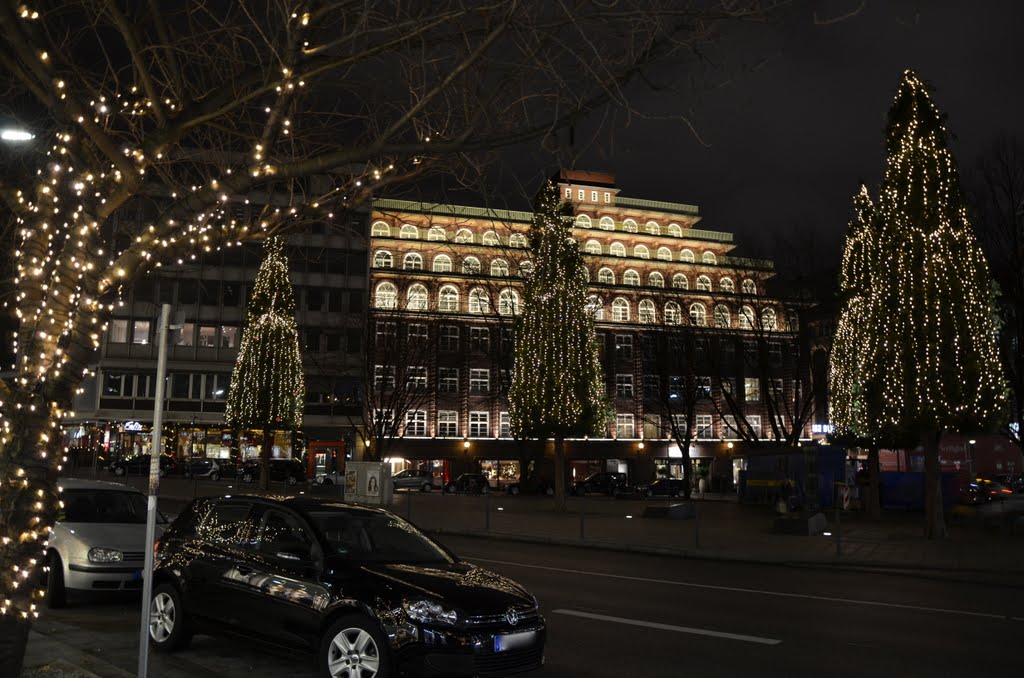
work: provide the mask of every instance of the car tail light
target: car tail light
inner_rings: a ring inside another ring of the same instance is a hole
[[[160,538],[156,538],[154,542],[154,557],[156,557],[158,553],[160,544]]]

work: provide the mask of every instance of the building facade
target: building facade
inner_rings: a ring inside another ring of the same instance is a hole
[[[561,196],[572,205],[575,218],[572,232],[584,255],[607,393],[616,413],[602,434],[566,442],[572,477],[599,470],[625,470],[646,482],[660,465],[662,473],[679,473],[684,459],[694,460],[727,485],[742,466],[742,450],[788,431],[793,440],[805,439],[809,412],[804,412],[797,314],[764,292],[773,270],[771,261],[733,257],[733,234],[695,228],[701,217],[696,206],[622,196],[611,175],[565,170],[556,177]],[[480,466],[496,480],[517,478],[520,446],[510,432],[507,396],[513,361],[514,328],[524,281],[532,266],[528,235],[532,213],[377,199],[371,213],[370,319],[368,393],[379,418],[394,423],[385,454],[398,467],[429,464],[443,477]],[[692,413],[693,445],[685,452],[673,441],[671,417],[685,416],[660,394],[694,381],[702,395]],[[696,350],[698,372],[692,375],[666,374],[665,348]],[[685,343],[672,338],[685,332]]]

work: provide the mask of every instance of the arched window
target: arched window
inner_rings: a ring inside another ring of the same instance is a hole
[[[666,247],[659,247],[657,251],[657,258],[661,260],[672,261],[672,254],[670,249]]]
[[[756,294],[756,285],[752,279],[745,279],[742,283],[741,289],[743,294],[747,294],[752,295]]]
[[[671,301],[666,303],[664,313],[665,323],[671,325],[677,325],[681,323],[682,318],[680,305],[676,302]]]
[[[482,240],[482,244],[485,245],[495,246],[501,244],[497,235],[494,231],[488,231],[483,234]]]
[[[692,304],[690,308],[690,315],[692,324],[696,326],[706,326],[707,322],[706,309],[704,305],[698,302]]]
[[[412,252],[405,255],[403,261],[403,270],[423,270],[423,257],[418,253]]]
[[[374,268],[392,268],[393,264],[393,258],[390,252],[381,250],[376,252],[374,255]]]
[[[663,275],[659,272],[651,272],[648,277],[648,285],[652,287],[656,287],[663,288],[665,285],[665,280]]]
[[[463,228],[457,231],[454,239],[456,243],[473,243],[473,234],[469,229]]]
[[[427,239],[429,241],[446,241],[446,234],[443,228],[437,227],[432,227],[428,230]]]
[[[702,256],[702,260],[704,264],[713,265],[717,263],[716,255],[710,251],[705,251]]]
[[[720,281],[720,291],[725,292],[732,293],[735,291],[735,287],[734,283],[732,279],[728,277],[723,277]]]
[[[702,275],[697,277],[696,284],[696,289],[702,291],[709,291],[712,289],[711,280],[708,276]]]
[[[615,285],[615,274],[611,269],[607,268],[601,268],[598,273],[598,282],[603,284]]]
[[[634,233],[638,233],[638,226],[636,221],[632,219],[627,219],[623,221],[623,230],[627,232]]]
[[[696,260],[694,254],[690,249],[683,249],[680,253],[680,261],[685,262],[692,263]]]
[[[408,224],[401,225],[400,234],[399,238],[408,239],[419,239],[419,230],[416,226]]]
[[[688,289],[688,281],[685,275],[680,273],[675,273],[672,278],[672,287],[678,289]]]
[[[656,235],[660,235],[660,227],[658,223],[654,221],[648,221],[645,226],[645,229],[648,234]]]
[[[620,257],[626,257],[626,250],[625,246],[621,243],[616,242],[612,243],[609,249],[609,254],[613,256]]]
[[[525,260],[520,262],[518,266],[520,276],[524,277],[528,277],[533,274],[534,266],[533,261]]]
[[[418,284],[414,284],[409,287],[407,291],[407,310],[427,310],[427,291],[424,285]]]
[[[622,298],[616,298],[612,304],[612,320],[619,322],[628,322],[630,319],[630,309],[628,301]]]
[[[602,252],[602,246],[598,241],[594,240],[588,240],[585,245],[585,251],[587,254],[600,255]]]
[[[520,233],[513,233],[509,238],[509,246],[515,248],[525,248],[528,246],[527,239],[525,235]]]
[[[599,223],[599,227],[603,230],[614,231],[615,227],[615,222],[611,217],[605,216],[600,219]]]
[[[375,291],[375,307],[383,309],[395,309],[397,306],[397,288],[391,282],[382,282],[377,287]]]
[[[578,214],[575,221],[575,226],[579,228],[592,228],[592,222],[590,217],[584,214]]]
[[[371,233],[371,237],[390,237],[391,234],[389,225],[382,221],[377,221],[372,224]]]
[[[667,235],[675,237],[682,237],[682,232],[681,227],[675,223],[670,223],[667,227]]]
[[[462,274],[479,275],[481,271],[481,265],[479,259],[473,256],[468,256],[463,259],[462,266]]]
[[[714,307],[714,323],[716,328],[727,328],[731,327],[731,314],[727,306],[719,304]]]
[[[623,273],[623,285],[636,286],[640,286],[640,276],[638,272],[634,270],[628,270]]]
[[[646,246],[642,245],[636,245],[634,248],[634,257],[644,259],[649,259],[650,257],[649,250]]]
[[[499,258],[492,261],[490,265],[490,275],[496,277],[508,277],[510,273],[509,265],[507,261]]]
[[[789,310],[787,314],[787,328],[789,332],[799,332],[799,320],[797,312],[793,310]]]
[[[451,257],[445,254],[439,254],[434,257],[432,263],[432,268],[434,272],[447,273],[453,270]]]
[[[591,295],[588,299],[585,309],[592,315],[595,320],[603,320],[603,303],[597,295]]]
[[[761,326],[764,331],[775,331],[778,329],[777,320],[777,315],[774,309],[766,307],[761,310]]]
[[[513,290],[505,289],[499,293],[499,306],[498,310],[500,315],[518,315],[518,310],[519,298],[517,293]]]
[[[591,276],[589,268],[583,267],[583,274],[586,281],[588,284],[591,280]]]
[[[745,330],[749,330],[753,329],[754,317],[754,310],[749,306],[743,306],[740,310],[738,316],[738,328]]]
[[[469,313],[485,313],[489,312],[489,298],[486,291],[481,288],[474,288],[469,295]]]
[[[652,324],[656,322],[656,308],[654,302],[648,299],[646,299],[639,302],[638,307],[638,318],[640,323]]]
[[[450,285],[446,285],[439,290],[438,307],[439,311],[452,312],[457,312],[459,309],[459,293],[457,288]]]

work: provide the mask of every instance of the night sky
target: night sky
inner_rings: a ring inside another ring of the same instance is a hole
[[[820,266],[837,265],[854,192],[862,179],[874,191],[883,173],[883,136],[886,114],[904,68],[912,67],[934,88],[933,95],[955,137],[953,152],[965,173],[1000,133],[1024,134],[1024,38],[1024,3],[998,0],[922,2],[867,0],[859,13],[835,24],[814,25],[812,11],[835,18],[858,8],[858,0],[799,3],[784,19],[770,26],[743,27],[730,31],[726,41],[711,53],[711,66],[681,68],[661,78],[682,88],[670,97],[637,92],[636,106],[665,115],[685,105],[704,145],[679,122],[632,118],[627,125],[620,119],[593,137],[582,129],[575,134],[576,167],[614,172],[623,191],[632,196],[697,204],[703,216],[702,228],[734,232],[742,254],[777,257],[792,241],[818,252]],[[525,157],[512,163],[526,170]]]

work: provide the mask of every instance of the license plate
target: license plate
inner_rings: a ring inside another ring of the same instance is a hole
[[[531,631],[512,634],[494,636],[494,652],[501,652],[531,646],[535,640],[536,632]]]

